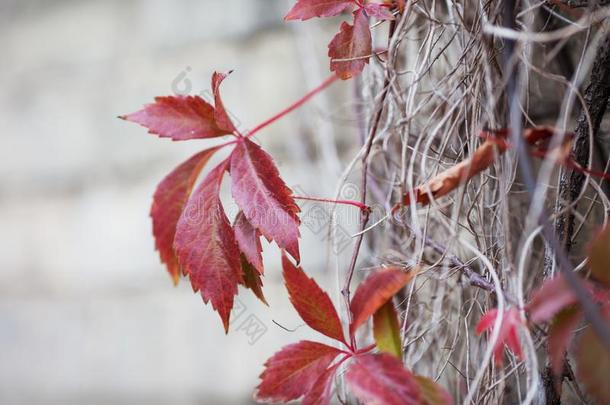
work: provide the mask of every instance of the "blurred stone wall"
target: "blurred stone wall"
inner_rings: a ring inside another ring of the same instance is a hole
[[[146,130],[115,118],[135,110],[155,96],[176,91],[198,93],[207,89],[212,71],[236,69],[224,86],[225,102],[244,128],[265,119],[311,88],[327,74],[326,45],[334,27],[311,22],[298,33],[281,19],[291,2],[275,0],[94,0],[0,0],[0,89],[0,404],[72,403],[221,404],[249,403],[264,360],[286,343],[309,337],[289,304],[279,276],[277,249],[270,248],[265,290],[272,308],[268,309],[241,291],[231,333],[225,337],[218,316],[184,283],[174,289],[154,250],[148,211],[155,185],[174,166],[211,142],[203,141],[176,143],[146,134]],[[338,168],[332,156],[335,126],[327,124],[329,96],[325,94],[303,110],[270,127],[258,139],[272,151],[288,184],[319,195],[333,192]],[[336,290],[335,281],[325,274],[325,243],[319,233],[303,230],[304,265],[325,287]],[[273,320],[298,331],[290,333],[274,325]],[[345,83],[336,87],[350,91]]]

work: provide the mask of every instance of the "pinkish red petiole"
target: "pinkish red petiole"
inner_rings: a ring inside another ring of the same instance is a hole
[[[270,125],[276,121],[282,118],[286,115],[297,109],[307,102],[311,98],[329,86],[334,82],[340,78],[334,74],[328,78],[320,85],[309,92],[295,103],[280,112],[257,126],[248,133],[247,137],[251,137],[256,134],[260,130]]]

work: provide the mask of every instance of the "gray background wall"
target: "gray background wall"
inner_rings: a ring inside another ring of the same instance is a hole
[[[148,135],[144,129],[114,118],[133,111],[156,96],[190,88],[193,94],[207,89],[212,70],[237,70],[224,86],[225,102],[245,127],[256,124],[312,88],[327,75],[326,44],[336,26],[310,22],[297,28],[281,21],[291,2],[271,0],[160,0],[82,1],[0,0],[0,230],[0,404],[160,403],[215,404],[249,402],[264,360],[284,344],[312,336],[294,314],[281,283],[277,249],[269,248],[266,287],[270,310],[241,291],[242,310],[228,336],[224,336],[218,316],[184,283],[174,289],[154,250],[148,211],[155,184],[171,169],[210,141],[175,143]],[[317,195],[332,194],[339,169],[331,148],[338,125],[329,124],[334,118],[349,119],[349,110],[332,105],[332,92],[262,133],[259,139],[273,153],[287,182]],[[336,290],[334,277],[327,276],[324,237],[303,229],[304,266],[327,288]],[[253,314],[267,330],[256,342],[238,326]],[[297,330],[290,334],[273,324],[272,319]],[[352,91],[348,84],[338,84],[333,91]]]

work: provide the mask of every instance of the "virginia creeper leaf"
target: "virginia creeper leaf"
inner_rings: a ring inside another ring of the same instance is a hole
[[[610,226],[607,226],[594,237],[589,246],[589,268],[590,266],[592,276],[598,281],[610,287]]]
[[[282,260],[284,278],[291,302],[305,323],[315,330],[338,341],[345,343],[344,335],[340,320],[335,308],[328,294],[322,290],[319,286],[313,279],[308,277],[300,267],[294,266],[286,255],[283,255]]]
[[[361,9],[354,12],[354,17],[353,26],[344,21],[341,25],[340,32],[330,41],[328,55],[331,59],[330,70],[336,73],[341,79],[346,80],[361,73],[368,61],[372,52],[372,39],[367,16]]]
[[[200,291],[205,304],[211,301],[213,307],[220,315],[226,332],[228,332],[230,312],[233,306],[234,297],[237,293],[237,283],[243,283],[242,272],[239,257],[239,250],[233,230],[225,213],[219,195],[220,187],[223,176],[227,168],[226,160],[211,171],[191,196],[178,222],[174,245],[175,250],[184,272],[190,276],[190,280],[194,291]]]
[[[285,347],[266,361],[264,371],[260,376],[261,382],[257,389],[255,396],[257,400],[267,402],[285,402],[298,399],[310,391],[312,387],[333,361],[341,352],[336,348],[312,341],[302,341]]]
[[[298,244],[300,221],[298,217],[299,208],[294,201],[291,190],[284,183],[271,157],[257,145],[247,139],[241,139],[238,143],[231,156],[232,194],[237,205],[241,208],[249,222],[263,234],[266,238],[274,240],[280,248],[284,249],[298,261],[300,260]]]
[[[360,284],[351,302],[350,307],[353,317],[352,323],[350,326],[350,336],[362,325],[380,308],[387,302],[411,280],[418,273],[414,270],[406,271],[396,268],[386,268],[375,271]]]
[[[547,345],[551,368],[555,376],[562,376],[565,356],[567,349],[576,327],[583,316],[582,311],[578,306],[574,305],[564,309],[555,316],[549,328]]]
[[[350,365],[346,374],[346,381],[355,396],[365,404],[404,405],[421,405],[421,397],[420,390],[413,375],[403,367],[402,361],[391,355],[383,353],[381,354],[368,354],[356,356]]]
[[[316,17],[331,17],[339,14],[351,6],[355,4],[354,0],[297,0],[297,2],[285,17],[285,20],[305,20]]]
[[[530,318],[534,323],[542,323],[549,320],[564,308],[575,303],[577,299],[561,274],[551,279],[545,281],[533,294],[527,307]]]
[[[610,375],[610,353],[590,326],[582,336],[579,343],[576,355],[577,363],[577,374],[580,380],[584,385],[588,393],[600,404],[606,404],[610,403],[610,385],[607,380]],[[607,310],[604,314],[606,322],[610,322],[610,314]]]
[[[422,376],[414,376],[419,386],[422,399],[421,405],[453,405],[453,399],[445,389],[441,386],[432,380],[426,377]]]
[[[224,106],[220,93],[220,86],[223,81],[231,72],[227,74],[220,73],[214,72],[212,79],[212,88],[214,96],[215,102],[214,118],[219,128],[228,133],[232,133],[236,131],[236,129],[229,116]]]
[[[380,20],[393,20],[394,18],[393,14],[389,9],[387,4],[373,3],[367,3],[364,7],[365,12],[368,16],[376,18]]]
[[[211,148],[195,154],[176,168],[160,182],[155,192],[150,213],[153,224],[153,232],[156,248],[159,252],[161,260],[166,266],[176,285],[180,279],[180,266],[173,247],[177,224],[182,212],[199,174],[212,155],[219,149]]]
[[[523,358],[518,332],[520,324],[522,324],[519,312],[516,308],[512,308],[505,311],[503,316],[499,334],[494,346],[494,359],[498,364],[502,364],[503,360],[503,350],[505,345],[518,357]],[[488,330],[492,330],[498,316],[498,309],[492,309],[483,315],[476,327],[476,333],[479,335]]]
[[[262,248],[260,240],[260,232],[252,226],[241,210],[237,215],[234,222],[234,228],[237,241],[240,249],[247,259],[250,264],[262,275],[264,272],[262,256]]]
[[[394,307],[392,300],[390,299],[373,314],[373,333],[377,348],[382,352],[385,352],[393,355],[402,360],[402,349],[398,316]]]
[[[242,271],[243,273],[243,285],[247,288],[251,290],[255,295],[260,300],[266,305],[268,305],[263,293],[262,288],[263,286],[261,274],[250,263],[243,253],[242,253],[240,257]]]
[[[328,368],[319,378],[318,378],[309,391],[304,397],[301,405],[329,405],[332,397],[332,387],[339,363],[338,363]]]
[[[214,118],[215,112],[213,107],[201,98],[197,96],[170,96],[155,98],[155,103],[147,105],[140,111],[119,118],[137,123],[149,129],[149,133],[169,138],[175,141],[202,138],[212,138],[232,133],[218,126]]]

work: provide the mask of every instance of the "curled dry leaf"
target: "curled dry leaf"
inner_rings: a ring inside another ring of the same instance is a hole
[[[233,230],[225,213],[219,195],[219,191],[222,179],[227,167],[226,160],[210,172],[189,199],[177,225],[174,246],[179,261],[185,273],[189,275],[192,286],[195,291],[200,291],[205,303],[211,301],[213,307],[220,315],[226,332],[228,332],[230,314],[237,291],[238,283],[243,283],[242,272],[238,247]]]
[[[476,149],[472,156],[443,171],[428,181],[403,196],[402,205],[408,205],[413,201],[427,206],[432,200],[445,196],[460,186],[465,184],[475,176],[488,168],[495,162],[496,158],[511,147],[510,143],[506,140],[508,133],[507,129],[492,131],[483,131],[480,136],[486,141]],[[558,148],[550,148],[551,139],[556,133],[555,129],[548,127],[537,127],[524,130],[524,139],[532,148],[532,154],[538,157],[552,159],[560,164],[569,164],[573,160],[569,157],[572,134],[565,134],[564,141]],[[399,203],[394,207],[395,211],[400,207]]]
[[[372,51],[372,39],[367,17],[363,10],[357,10],[354,14],[353,26],[345,22],[341,23],[340,32],[330,41],[328,55],[331,59],[330,69],[338,75],[342,79],[348,79],[361,73],[365,66],[369,61]]]
[[[448,194],[461,185],[466,183],[476,175],[489,167],[495,160],[495,156],[505,152],[507,148],[506,144],[492,139],[488,139],[475,151],[471,157],[440,173],[427,182],[416,188],[413,192],[414,201],[425,205],[429,204],[431,200],[439,198]],[[411,193],[405,193],[402,203],[409,206],[412,197]]]

